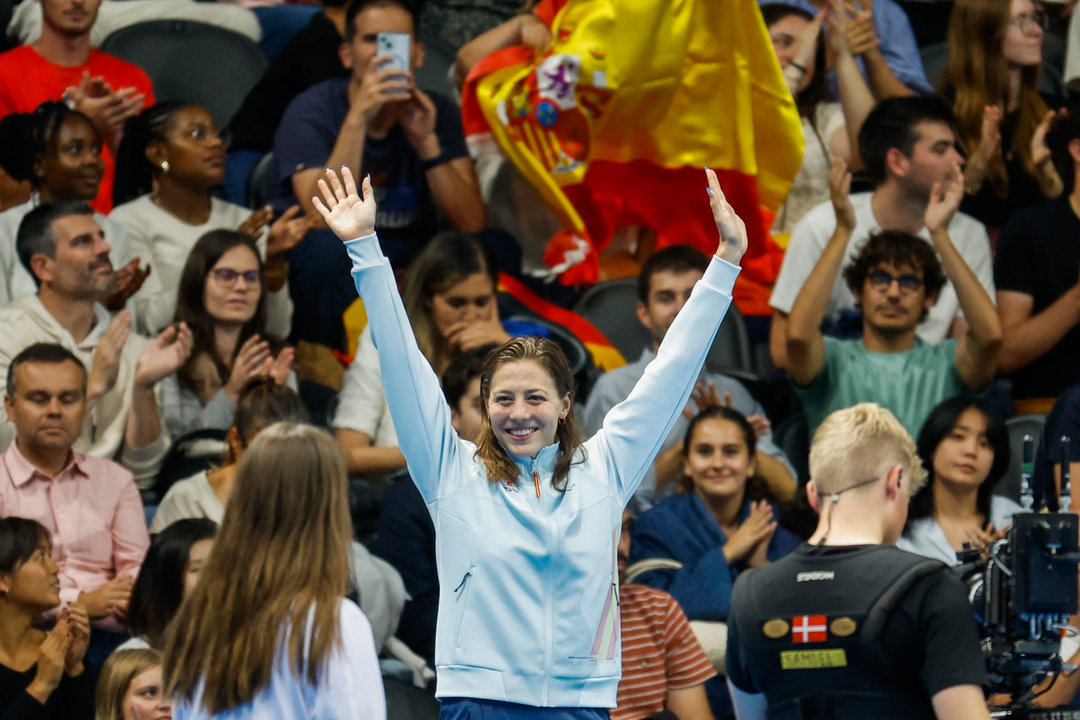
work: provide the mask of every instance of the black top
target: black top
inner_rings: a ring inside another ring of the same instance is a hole
[[[1064,196],[1018,212],[1002,233],[995,261],[994,277],[997,290],[1015,291],[1033,297],[1032,316],[1039,314],[1056,301],[1080,279],[1080,220],[1071,208],[1068,198]],[[1080,381],[1080,330],[1074,325],[1053,348],[1041,357],[1011,375],[1014,398],[1056,397],[1066,388]]]
[[[833,701],[841,695],[858,704],[885,697],[883,706],[873,710],[874,717],[932,717],[929,701],[939,691],[959,685],[982,685],[986,678],[985,662],[980,649],[977,626],[962,583],[946,566],[889,546],[842,546],[820,547],[803,544],[786,557],[763,568],[744,572],[736,582],[728,626],[727,676],[733,684],[749,694],[765,693],[771,708],[787,702]],[[900,598],[877,634],[866,629],[875,626],[868,617],[869,608],[893,582],[917,566],[926,566]]]
[[[94,713],[94,688],[86,671],[75,677],[63,676],[60,683],[50,696],[46,704],[42,705],[25,691],[36,675],[36,665],[25,672],[16,672],[0,663],[0,720],[92,720]]]
[[[1017,211],[1039,203],[1046,199],[1041,190],[1037,179],[1029,173],[1025,165],[1023,156],[1019,153],[1013,153],[1011,146],[1020,112],[1005,114],[1000,127],[1002,157],[1004,160],[1008,185],[1005,197],[999,196],[992,186],[992,181],[989,175],[976,195],[965,195],[960,210],[982,222],[990,229],[1002,229]]]
[[[338,51],[343,40],[333,23],[321,12],[314,15],[304,27],[297,31],[286,45],[273,59],[263,78],[249,93],[239,110],[230,123],[232,138],[232,149],[266,152],[272,149],[274,135],[283,114],[294,97],[315,84],[334,77],[347,76],[348,72],[341,63]]]

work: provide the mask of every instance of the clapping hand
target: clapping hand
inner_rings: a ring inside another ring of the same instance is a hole
[[[87,382],[87,395],[89,403],[95,403],[106,393],[112,389],[118,378],[121,354],[131,331],[131,313],[127,310],[121,310],[113,318],[100,337],[95,351]]]
[[[303,239],[315,223],[315,218],[307,216],[298,216],[301,210],[300,205],[293,205],[287,210],[270,225],[267,240],[266,254],[268,258],[276,257],[296,247]]]
[[[149,264],[144,269],[140,268],[140,258],[136,257],[115,272],[116,283],[115,289],[101,299],[101,303],[107,308],[114,311],[122,310],[128,299],[139,290],[151,272],[151,268]]]
[[[964,179],[967,192],[972,193],[978,192],[981,188],[989,171],[991,164],[1001,156],[1001,144],[1000,125],[1002,112],[1000,106],[985,106],[983,112],[980,140],[977,148],[970,154],[964,172]]]
[[[830,197],[836,217],[837,227],[845,229],[850,233],[856,228],[856,215],[850,199],[850,190],[852,178],[845,161],[838,157],[833,162],[830,168],[828,177],[830,192]]]
[[[1058,117],[1067,115],[1067,110],[1063,109],[1057,112],[1048,111],[1036,129],[1032,137],[1030,148],[1032,163],[1038,172],[1037,178],[1044,194],[1048,197],[1054,197],[1060,193],[1063,187],[1060,179],[1052,162],[1051,153],[1046,141],[1046,135],[1054,121]]]
[[[193,343],[192,333],[185,322],[178,325],[170,326],[160,333],[152,343],[144,349],[137,360],[135,374],[135,383],[140,386],[150,386],[179,369],[190,354]]]
[[[929,202],[924,213],[924,223],[932,235],[938,232],[947,231],[950,223],[958,209],[964,194],[964,182],[963,173],[959,161],[954,161],[951,168],[941,181],[934,183],[931,190]]]
[[[728,539],[722,549],[729,566],[743,560],[749,560],[753,555],[756,562],[758,554],[765,555],[759,546],[767,547],[777,527],[777,523],[771,505],[764,500],[751,502],[749,514],[739,527]]]
[[[730,393],[725,393],[722,399],[715,385],[710,379],[704,383],[700,382],[696,383],[691,395],[691,402],[682,411],[683,416],[691,420],[698,414],[711,407],[717,406],[732,407],[732,398]],[[771,423],[767,418],[761,415],[753,415],[745,417],[754,430],[756,438],[771,432]]]
[[[90,626],[89,617],[86,609],[78,604],[72,604],[60,612],[59,619],[68,623],[71,642],[66,653],[64,667],[65,673],[70,676],[75,676],[81,673],[83,669],[83,659],[89,643],[90,633]]]
[[[375,232],[376,206],[369,176],[365,177],[362,184],[362,197],[358,192],[350,169],[346,166],[341,169],[341,178],[331,169],[327,168],[325,178],[318,181],[317,186],[322,197],[313,197],[313,204],[328,226],[345,242],[369,235]]]
[[[848,15],[846,25],[846,44],[852,54],[857,56],[862,55],[878,47],[880,43],[873,14],[873,0],[863,0],[858,6],[850,2],[845,3],[845,10]]]
[[[718,257],[734,265],[739,265],[742,257],[748,248],[748,238],[745,224],[727,201],[714,171],[706,167],[706,174],[708,182],[707,190],[709,195],[712,214],[720,236],[720,240],[716,253]]]

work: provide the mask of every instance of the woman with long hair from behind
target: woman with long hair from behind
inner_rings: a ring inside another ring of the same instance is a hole
[[[343,719],[384,719],[385,701],[370,624],[357,606],[345,598],[352,530],[348,510],[344,457],[328,434],[310,426],[278,422],[260,433],[242,458],[216,544],[197,584],[166,633],[165,682],[168,695],[174,700],[176,719],[253,717]]]

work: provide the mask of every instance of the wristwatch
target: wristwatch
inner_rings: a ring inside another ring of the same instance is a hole
[[[444,147],[440,147],[440,153],[431,159],[421,161],[421,169],[425,172],[449,161],[448,153]]]

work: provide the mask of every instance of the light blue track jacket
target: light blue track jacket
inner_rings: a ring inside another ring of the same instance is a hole
[[[514,484],[488,482],[483,464],[474,457],[475,445],[457,437],[437,377],[416,344],[389,265],[374,234],[347,243],[357,289],[364,303],[391,413],[403,454],[434,521],[440,594],[436,642],[437,696],[487,699],[547,707],[614,708],[621,671],[616,550],[623,511],[688,398],[731,297],[739,267],[715,258],[668,332],[657,355],[629,396],[609,412],[600,430],[582,446],[583,461],[571,467],[565,492],[556,491],[550,482],[559,445],[548,446],[532,459],[518,460],[519,478]],[[539,476],[540,498],[536,494],[533,473]]]

